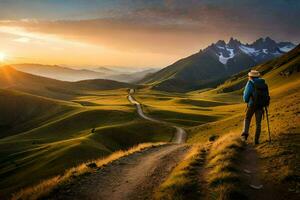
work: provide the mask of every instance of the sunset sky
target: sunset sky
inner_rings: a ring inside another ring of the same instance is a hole
[[[181,58],[189,55],[220,39],[228,40],[232,36],[246,42],[251,42],[259,37],[269,36],[278,41],[291,41],[297,44],[300,42],[300,1],[295,0],[183,0],[87,0],[0,0],[0,63],[25,63],[60,64],[77,67],[111,66],[138,67],[163,67]]]

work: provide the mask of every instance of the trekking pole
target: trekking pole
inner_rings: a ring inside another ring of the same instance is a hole
[[[269,136],[269,143],[271,143],[271,137],[269,123],[268,111],[268,107],[265,107],[266,115],[267,124]]]

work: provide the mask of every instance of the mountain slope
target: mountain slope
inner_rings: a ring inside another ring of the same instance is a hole
[[[214,55],[208,50],[202,53],[198,53],[191,56],[185,59],[183,59],[164,69],[153,75],[147,83],[154,84],[154,89],[169,91],[184,91],[190,89],[199,85],[204,85],[207,83],[218,80],[220,78],[226,76],[226,72],[223,69],[223,64],[219,63]],[[222,73],[213,73],[218,71]],[[209,75],[214,74],[214,77]]]
[[[213,44],[197,53],[186,58],[182,59],[167,67],[153,74],[146,77],[138,83],[147,84],[158,90],[177,92],[181,92],[215,86],[224,80],[229,76],[271,59],[279,56],[292,49],[295,45],[288,42],[283,42],[277,43],[268,37],[264,39],[262,38],[251,44],[243,44],[238,40],[231,38],[227,44],[223,41],[219,41],[215,44]]]
[[[6,88],[13,89],[26,92],[32,94],[54,98],[61,99],[69,99],[80,94],[84,94],[90,91],[99,90],[106,90],[124,88],[131,88],[136,86],[132,84],[125,83],[109,80],[97,79],[91,80],[87,80],[75,82],[69,82],[52,79],[38,76],[18,71],[10,67],[2,67],[0,70],[0,88],[4,89]]]

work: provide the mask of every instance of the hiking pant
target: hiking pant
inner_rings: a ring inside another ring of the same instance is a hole
[[[246,139],[248,138],[250,125],[252,116],[255,114],[256,124],[255,141],[257,144],[259,141],[259,139],[261,131],[261,123],[263,115],[263,110],[262,108],[258,109],[256,109],[253,107],[248,107],[247,109],[245,118],[244,123],[244,128],[242,134],[243,137],[244,135]]]

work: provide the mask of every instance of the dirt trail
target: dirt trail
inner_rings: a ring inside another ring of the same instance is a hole
[[[185,145],[168,144],[162,146],[151,148],[122,158],[111,163],[104,167],[97,170],[97,172],[80,177],[77,178],[54,193],[47,199],[83,199],[104,200],[108,199],[112,200],[133,199],[151,199],[153,191],[167,176],[170,172],[183,157],[189,148]]]
[[[172,125],[169,123],[152,118],[144,114],[141,104],[131,95],[133,95],[135,91],[134,89],[130,89],[128,96],[128,100],[133,104],[136,106],[138,114],[143,118],[150,121],[158,123],[166,124],[171,126],[175,128],[176,130],[176,132],[173,138],[172,142],[177,143],[184,143],[186,139],[186,133],[184,129],[180,127]]]
[[[255,149],[252,145],[248,144],[247,144],[246,148],[243,152],[243,156],[242,154],[243,159],[240,167],[244,174],[243,181],[246,185],[243,187],[245,187],[244,191],[249,200],[257,200],[261,199],[266,200],[277,200],[282,199],[280,194],[279,191],[276,191],[275,187],[269,183],[266,182],[262,180],[261,176],[261,172],[259,159],[257,153]]]
[[[90,174],[74,178],[74,180],[58,189],[50,195],[47,199],[70,199],[74,200],[79,199],[108,200],[148,199],[152,199],[152,195],[154,190],[167,176],[188,151],[189,147],[183,144],[186,138],[186,132],[181,128],[176,126],[172,126],[177,129],[173,139],[173,143],[147,149],[119,159],[105,166]],[[136,105],[138,114],[143,118],[154,122],[168,124],[145,115],[142,110],[141,104],[132,97],[134,90],[130,90],[128,99],[132,104]]]

